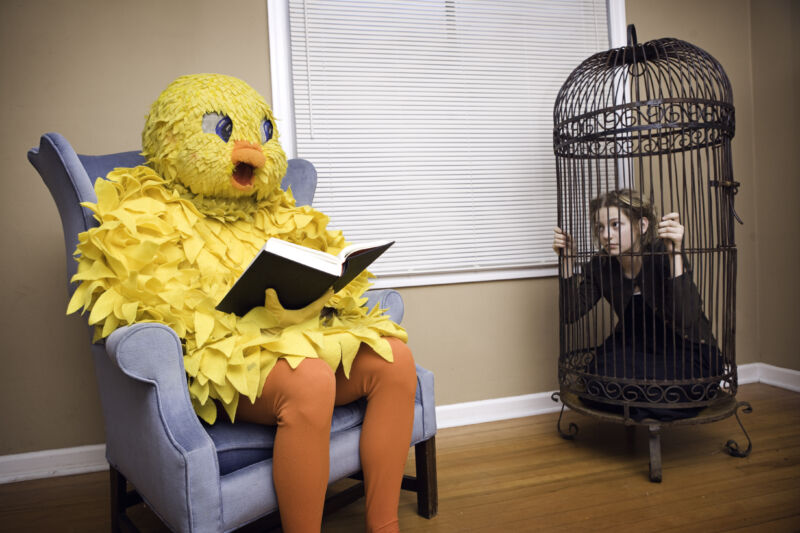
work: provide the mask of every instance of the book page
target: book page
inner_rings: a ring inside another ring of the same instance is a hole
[[[374,241],[359,243],[352,243],[343,248],[337,255],[340,261],[342,261],[351,255],[356,254],[362,251],[385,246],[394,241],[386,240],[377,240],[379,241]]]
[[[341,274],[341,265],[342,261],[336,256],[317,250],[276,238],[270,238],[265,246],[266,251],[276,254],[296,262],[302,264],[330,273],[337,276]]]

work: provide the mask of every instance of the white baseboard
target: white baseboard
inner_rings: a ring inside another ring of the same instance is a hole
[[[93,445],[0,456],[0,484],[43,478],[100,471],[107,469],[104,444]],[[436,410],[437,426],[441,429],[536,415],[558,411],[561,405],[550,400],[552,392],[540,393],[438,406]],[[762,363],[752,363],[738,366],[739,384],[763,383],[800,393],[800,371],[782,368]]]
[[[751,363],[749,364],[741,365],[737,367],[738,379],[738,383],[739,385],[755,383],[759,383],[760,368],[761,363]]]
[[[758,368],[758,382],[778,387],[796,392],[800,392],[800,371],[778,367],[763,363],[754,363]]]
[[[105,444],[98,444],[69,448],[48,450],[0,456],[0,484],[35,479],[100,471],[109,468],[105,456]]]
[[[530,416],[558,411],[561,407],[559,403],[555,402],[551,399],[552,391],[541,393],[468,402],[456,404],[436,406],[437,427],[441,429]]]
[[[550,398],[553,391],[549,392],[440,406],[436,407],[437,423],[438,428],[454,427],[535,415],[559,411],[560,405],[553,402]],[[739,384],[762,383],[779,387],[800,393],[800,371],[777,367],[763,363],[749,363],[737,367]]]

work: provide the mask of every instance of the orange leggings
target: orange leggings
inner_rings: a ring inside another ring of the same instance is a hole
[[[329,476],[329,445],[331,417],[334,405],[344,405],[366,396],[367,404],[360,442],[360,456],[365,482],[367,532],[399,532],[397,514],[401,482],[412,432],[416,378],[415,364],[411,352],[403,342],[393,338],[387,338],[393,349],[394,363],[387,362],[366,345],[362,345],[354,361],[349,379],[345,378],[341,366],[335,374],[325,362],[315,359],[306,359],[294,370],[281,359],[269,374],[260,397],[252,404],[247,401],[239,402],[236,419],[277,426],[273,456],[273,479],[277,495],[283,530],[288,533],[320,532],[325,493]]]

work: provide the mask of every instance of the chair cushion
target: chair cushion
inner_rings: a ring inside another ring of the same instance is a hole
[[[220,475],[225,475],[260,461],[271,458],[274,441],[276,426],[268,426],[243,422],[231,423],[223,416],[213,425],[204,425],[216,448],[218,459]],[[363,400],[334,408],[331,431],[332,434],[354,428],[362,423],[366,405]]]

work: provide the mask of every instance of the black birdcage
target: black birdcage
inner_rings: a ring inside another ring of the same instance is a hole
[[[560,249],[560,317],[559,392],[553,395],[576,412],[632,426],[647,425],[650,431],[650,476],[653,481],[661,480],[660,429],[669,425],[706,423],[735,415],[741,426],[737,410],[751,411],[750,405],[736,400],[737,380],[735,346],[736,247],[734,237],[734,198],[739,184],[733,180],[731,150],[735,122],[731,86],[722,66],[706,52],[686,42],[669,38],[638,44],[634,27],[628,26],[628,46],[592,55],[571,73],[558,94],[554,109],[554,150],[557,164],[558,224],[566,243]],[[665,214],[682,226],[683,238],[658,238],[659,221]],[[732,440],[725,445],[731,455],[747,456],[752,446],[745,430],[748,446],[744,451]],[[562,432],[560,416],[558,430],[566,439],[578,432],[575,423]]]

